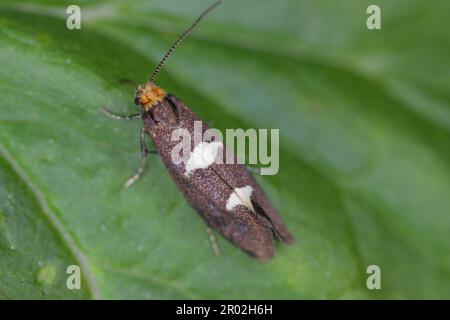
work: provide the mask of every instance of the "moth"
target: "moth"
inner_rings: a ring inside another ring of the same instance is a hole
[[[191,26],[176,41],[163,57],[148,82],[137,87],[135,94],[135,104],[141,107],[140,113],[125,116],[121,116],[111,112],[107,109],[103,109],[108,115],[116,119],[143,119],[143,126],[140,133],[141,163],[136,173],[124,185],[128,187],[138,180],[143,172],[146,158],[149,153],[145,140],[146,133],[151,136],[156,150],[185,198],[204,220],[209,228],[214,229],[230,242],[253,257],[262,260],[267,260],[273,258],[275,251],[275,239],[279,239],[284,243],[293,243],[294,238],[287,229],[278,213],[246,167],[241,164],[229,164],[212,161],[210,155],[212,145],[222,144],[217,141],[203,141],[196,144],[192,142],[192,151],[187,162],[175,163],[172,158],[171,152],[178,142],[171,139],[173,131],[179,128],[187,129],[192,135],[194,128],[194,121],[201,121],[197,115],[185,104],[179,99],[155,84],[155,80],[166,60],[174,50],[191,32],[204,16],[216,7],[221,1],[219,0],[203,12]],[[201,122],[202,128],[202,133],[209,129],[207,123]],[[229,151],[222,145],[224,156]]]

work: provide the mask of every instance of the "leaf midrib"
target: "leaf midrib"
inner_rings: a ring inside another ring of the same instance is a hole
[[[39,206],[44,217],[54,229],[63,242],[67,247],[73,257],[83,271],[84,278],[86,282],[90,296],[94,299],[100,299],[101,297],[100,292],[95,282],[88,258],[78,246],[75,240],[67,230],[67,228],[60,219],[50,208],[42,192],[38,188],[34,186],[26,172],[1,143],[0,145],[0,155],[6,163],[8,163],[13,171],[22,181],[34,197]]]

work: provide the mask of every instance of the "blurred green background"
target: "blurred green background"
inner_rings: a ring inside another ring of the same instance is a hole
[[[75,1],[82,9],[82,30],[69,31],[66,27],[66,7],[74,1],[0,1],[0,298],[144,298],[188,298],[361,299],[450,298],[450,35],[448,28],[449,1],[283,0],[225,0],[172,55],[157,83],[186,102],[198,114],[218,128],[280,128],[280,172],[276,175],[257,178],[281,213],[297,240],[294,246],[278,245],[276,258],[266,263],[255,261],[218,236],[222,257],[214,257],[203,222],[184,200],[158,157],[150,157],[143,179],[128,190],[121,187],[139,163],[138,132],[142,123],[112,121],[98,111],[102,105],[122,113],[135,112],[133,87],[118,83],[125,78],[143,84],[172,42],[213,1],[205,0]],[[82,266],[82,290],[66,290],[66,267],[72,264]],[[371,3],[381,6],[382,30],[368,30],[366,9]],[[381,267],[381,290],[366,289],[366,267],[373,264]]]

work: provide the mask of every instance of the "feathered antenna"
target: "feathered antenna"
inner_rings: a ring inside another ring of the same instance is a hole
[[[158,75],[162,67],[165,63],[167,59],[172,53],[175,49],[192,31],[201,20],[211,11],[217,6],[221,3],[221,0],[217,0],[217,1],[205,10],[195,21],[187,30],[183,32],[171,47],[166,53],[153,73],[150,80],[153,83],[155,79]]]

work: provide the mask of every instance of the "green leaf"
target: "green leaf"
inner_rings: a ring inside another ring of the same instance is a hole
[[[139,165],[138,133],[142,123],[113,121],[99,111],[103,105],[123,114],[135,112],[133,87],[119,83],[122,78],[144,83],[173,41],[211,1],[79,1],[82,11],[82,30],[66,29],[66,8],[71,1],[46,1],[0,2],[0,244],[0,298],[171,298],[264,298],[287,299],[312,298],[450,298],[450,111],[450,35],[445,14],[450,8],[448,1],[375,1],[382,9],[382,30],[366,29],[367,8],[373,1],[287,1],[227,0],[205,19],[170,59],[157,82],[188,104],[198,115],[218,128],[280,128],[280,170],[277,175],[257,177],[298,241],[292,246],[277,245],[276,258],[266,263],[255,261],[217,235],[222,257],[214,257],[203,222],[184,200],[158,157],[149,158],[144,177],[129,190],[121,186]],[[66,284],[68,265],[80,265],[82,278],[81,290],[68,290]],[[381,290],[366,289],[367,267],[374,264],[381,267]]]

